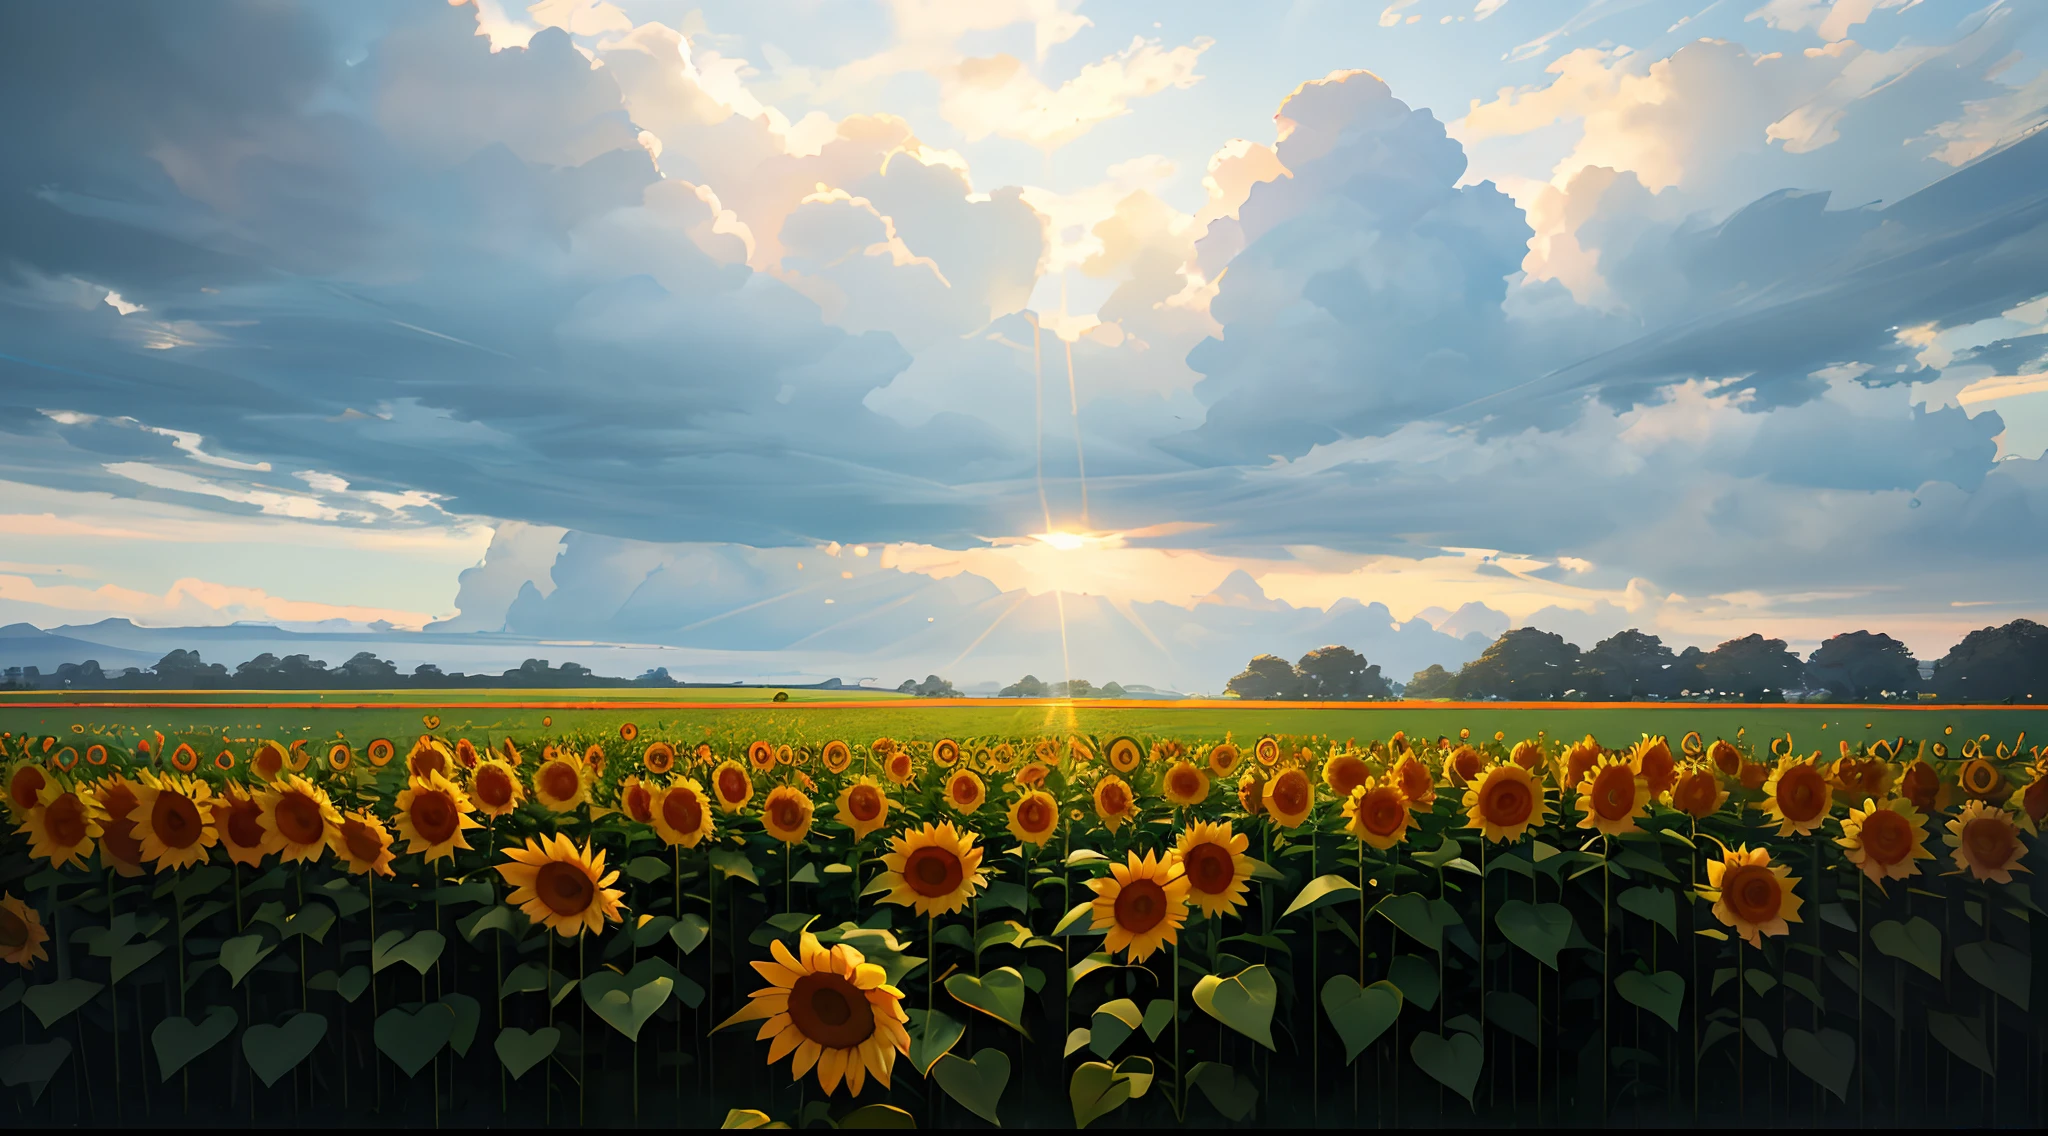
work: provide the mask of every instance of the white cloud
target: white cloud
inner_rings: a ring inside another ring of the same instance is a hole
[[[1124,50],[1084,66],[1077,76],[1050,88],[1015,57],[1005,54],[963,59],[937,72],[941,86],[941,109],[946,119],[972,141],[995,135],[1020,140],[1045,150],[1055,149],[1083,135],[1101,123],[1128,113],[1130,102],[1171,89],[1185,89],[1200,81],[1196,68],[1199,58],[1214,42],[1206,36],[1170,49],[1136,36]]]

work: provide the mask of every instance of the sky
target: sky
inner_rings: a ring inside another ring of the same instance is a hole
[[[1466,636],[1534,624],[1586,645],[1628,626],[1703,647],[1758,630],[1805,648],[1847,629],[1888,631],[1932,659],[1970,629],[2048,612],[2048,133],[2048,5],[2010,0],[1416,0],[1250,4],[984,0],[272,4],[214,0],[155,6],[8,5],[0,22],[0,403],[0,623],[195,626],[254,621],[530,634],[771,654],[784,671],[822,650],[987,679],[1075,673],[1088,619],[1109,623],[1138,653],[1117,658],[1124,680],[1220,685],[1217,662],[1369,615],[1370,634],[1411,634],[1389,659],[1461,661]]]

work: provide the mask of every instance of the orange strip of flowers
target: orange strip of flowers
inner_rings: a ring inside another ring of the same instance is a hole
[[[327,709],[352,710],[517,709],[564,710],[702,709],[707,710],[764,709],[866,709],[915,707],[930,708],[989,708],[1055,706],[1143,710],[1260,708],[1265,709],[1539,710],[1588,709],[1668,710],[1683,709],[1755,710],[1816,709],[1869,712],[1874,711],[1968,712],[1995,711],[2042,712],[2048,706],[1991,704],[1930,704],[1689,702],[1623,703],[1561,701],[1497,702],[1411,701],[1268,701],[1225,699],[1134,700],[985,698],[925,699],[919,698],[773,702],[765,699],[737,702],[632,700],[575,702],[548,701],[256,702],[161,701],[14,701],[0,698],[0,708],[50,709],[87,708],[191,709],[198,708],[277,710]]]

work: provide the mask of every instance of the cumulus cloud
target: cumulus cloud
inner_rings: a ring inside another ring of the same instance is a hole
[[[1128,113],[1129,102],[1172,88],[1187,88],[1200,80],[1195,71],[1200,55],[1214,43],[1206,37],[1172,48],[1138,37],[1120,52],[1083,67],[1076,77],[1050,88],[1012,55],[967,58],[940,72],[943,113],[970,141],[996,134],[1050,150],[1075,139],[1102,122]]]

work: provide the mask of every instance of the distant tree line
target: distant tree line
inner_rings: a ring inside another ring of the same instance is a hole
[[[405,675],[395,664],[370,652],[359,652],[337,667],[302,653],[282,657],[264,652],[229,671],[224,664],[205,662],[197,650],[173,650],[148,669],[129,667],[110,674],[95,660],[63,664],[47,675],[35,667],[7,667],[0,689],[297,689],[652,687],[683,686],[663,668],[652,669],[633,679],[597,675],[589,668],[572,661],[552,667],[546,659],[530,659],[497,675],[447,672],[432,664],[421,664]]]
[[[1128,696],[1125,688],[1115,681],[1097,687],[1087,679],[1071,679],[1063,682],[1047,683],[1028,673],[1020,680],[1001,689],[998,697],[1083,699],[1093,698],[1108,699],[1122,699]]]
[[[1254,656],[1244,671],[1230,680],[1225,689],[1228,694],[1245,699],[1336,701],[1355,701],[1391,698],[1394,691],[1377,666],[1349,647],[1330,645],[1308,652],[1294,665],[1275,655]]]

